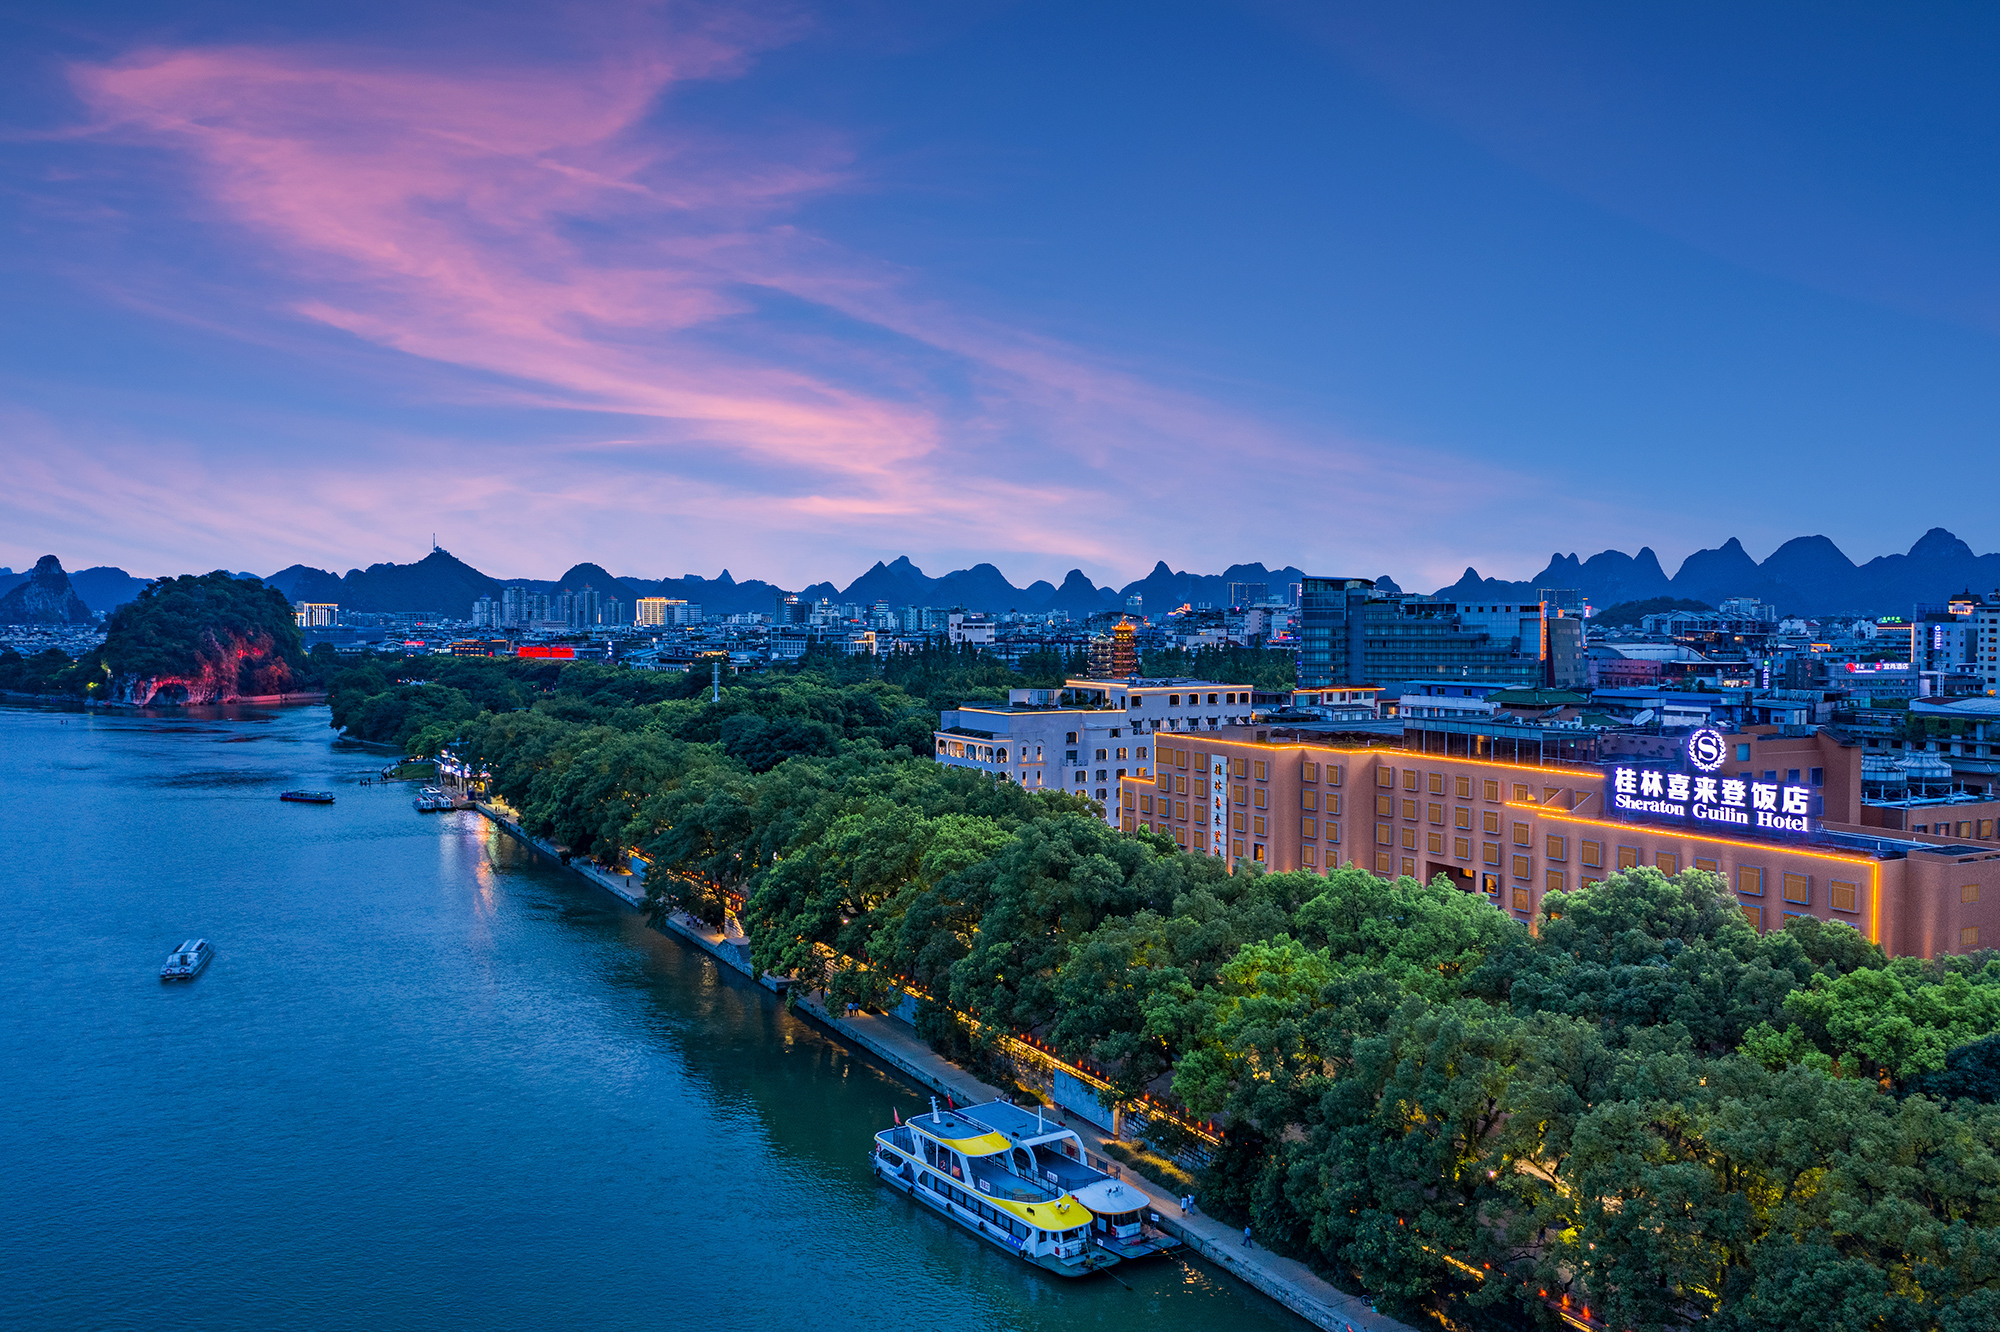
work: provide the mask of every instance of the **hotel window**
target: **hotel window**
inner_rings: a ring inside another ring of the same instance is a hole
[[[1857,884],[1846,881],[1834,880],[1829,883],[1829,904],[1832,909],[1845,912],[1856,912],[1858,908],[1857,901]]]
[[[1515,783],[1513,787],[1513,800],[1518,803],[1532,803],[1533,798],[1528,785],[1523,783]]]
[[[1329,764],[1326,769],[1326,780],[1329,785],[1336,786],[1342,785],[1342,766]]]
[[[1405,791],[1417,791],[1419,787],[1419,773],[1414,769],[1405,769],[1402,775],[1402,786]]]
[[[1308,783],[1316,783],[1318,779],[1318,764],[1311,761],[1302,761],[1301,770],[1301,781]]]
[[[1318,792],[1307,791],[1301,793],[1301,808],[1307,810],[1318,810]]]
[[[1744,895],[1762,896],[1764,891],[1762,868],[1739,866],[1737,872],[1737,891]]]
[[[1418,818],[1418,800],[1405,797],[1402,802],[1402,814],[1403,818],[1414,821]]]
[[[1567,840],[1564,836],[1550,835],[1545,838],[1545,855],[1547,859],[1560,862],[1567,860]]]
[[[1123,817],[1123,830],[1127,832],[1135,831],[1136,821],[1133,815],[1128,812]]]
[[[1141,812],[1150,814],[1153,810],[1152,797],[1150,794],[1141,794],[1139,804]]]
[[[1524,847],[1531,845],[1531,834],[1530,825],[1525,822],[1515,822],[1512,826],[1512,841],[1514,845]]]
[[[1246,815],[1241,812],[1236,812],[1231,815],[1231,825],[1233,830],[1240,833],[1246,831]]]
[[[1232,839],[1231,846],[1231,855],[1236,858],[1241,858],[1244,854],[1244,841],[1240,839]]]
[[[1308,867],[1315,867],[1317,863],[1316,848],[1306,845],[1301,852],[1301,858],[1302,864]]]
[[[1175,817],[1184,820],[1188,817],[1186,801],[1175,801]]]
[[[1392,824],[1377,824],[1376,831],[1376,843],[1381,846],[1389,846],[1394,844],[1394,829]]]
[[[1454,814],[1454,826],[1459,829],[1468,831],[1472,828],[1471,817],[1471,812],[1467,807],[1456,807]]]
[[[1551,869],[1546,871],[1544,893],[1558,893],[1566,891],[1566,871]]]
[[[1501,797],[1500,793],[1501,785],[1498,780],[1485,780],[1483,784],[1483,799],[1489,802],[1498,802]]]
[[[1580,844],[1580,857],[1582,865],[1592,868],[1602,868],[1602,859],[1603,845],[1600,841],[1590,840],[1583,840]]]
[[[1136,807],[1136,801],[1133,793],[1129,790],[1122,793],[1122,799],[1123,807],[1127,809],[1132,809]]]
[[[1978,823],[1978,838],[1982,840],[1989,840],[1993,839],[1994,819],[1980,819]]]
[[[1231,798],[1234,804],[1247,804],[1248,788],[1240,784],[1231,786]]]
[[[1120,747],[1117,751],[1117,760],[1127,760],[1129,756],[1126,748]]]
[[[1401,834],[1401,844],[1404,849],[1415,850],[1417,845],[1417,830],[1413,828],[1403,828]]]
[[[1549,805],[1560,805],[1558,798],[1562,792],[1560,787],[1544,787],[1542,794],[1542,803]]]
[[[1512,889],[1512,904],[1514,910],[1526,912],[1531,910],[1531,891],[1525,887],[1517,886]]]
[[[1669,852],[1663,851],[1655,853],[1655,867],[1663,874],[1669,877],[1677,875],[1679,871],[1679,856],[1677,852]]]
[[[1266,836],[1266,822],[1264,816],[1255,816],[1252,821],[1252,831],[1254,836],[1261,837]]]
[[[1378,817],[1387,818],[1393,818],[1395,810],[1395,797],[1388,795],[1377,795],[1376,800],[1376,811]]]
[[[1498,843],[1484,843],[1482,849],[1482,862],[1488,866],[1499,867],[1502,862],[1502,849]]]
[[[1175,752],[1175,766],[1178,768],[1186,768],[1189,764],[1189,751],[1184,749],[1177,749]]]
[[[1107,749],[1100,748],[1095,751],[1095,758],[1099,761],[1105,761],[1107,758]]]
[[[1426,807],[1427,821],[1432,824],[1442,826],[1444,819],[1444,806],[1436,803],[1428,803]]]
[[[1747,922],[1754,931],[1761,933],[1763,929],[1763,909],[1760,905],[1750,904],[1741,904]]]
[[[1470,838],[1459,837],[1454,839],[1453,846],[1454,858],[1461,861],[1469,861],[1472,855]]]
[[[1341,796],[1336,793],[1329,793],[1326,798],[1325,805],[1325,812],[1330,817],[1337,817],[1341,811]]]
[[[1301,836],[1310,839],[1318,837],[1318,821],[1313,818],[1302,818],[1301,823]]]
[[[1187,794],[1187,777],[1184,775],[1176,774],[1175,779],[1175,794]]]
[[[1961,902],[1966,904],[1977,903],[1980,899],[1980,884],[1964,884],[1961,889]]]
[[[1173,779],[1171,774],[1162,772],[1157,776],[1156,787],[1163,792],[1171,792],[1173,787]]]
[[[1206,849],[1207,845],[1207,832],[1203,829],[1196,829],[1193,831],[1194,845],[1199,850]]]
[[[1258,808],[1264,808],[1267,804],[1268,788],[1257,787],[1252,790],[1252,804]]]
[[[1960,821],[1957,826],[1957,836],[1962,839],[1970,838],[1972,835],[1972,824],[1967,821]]]
[[[1257,759],[1254,763],[1254,779],[1261,782],[1268,780],[1268,770],[1266,761]]]
[[[1483,811],[1482,829],[1487,835],[1499,836],[1501,829],[1501,817],[1498,811]]]
[[[1077,743],[1078,737],[1078,733],[1074,732],[1067,732],[1065,743],[1073,745]]]
[[[1416,872],[1416,864],[1413,858],[1405,857],[1402,860],[1402,874],[1406,877],[1414,877]]]
[[[1183,847],[1187,846],[1188,836],[1186,828],[1174,828],[1172,834],[1176,843]]]
[[[1325,840],[1331,843],[1337,843],[1340,839],[1340,830],[1338,825],[1327,821],[1323,830]]]
[[[1376,771],[1377,783],[1378,787],[1391,788],[1395,785],[1395,769],[1387,767],[1379,767]]]
[[[1467,800],[1471,799],[1471,780],[1469,776],[1463,775],[1457,775],[1455,783],[1455,791],[1458,799]]]
[[[1232,775],[1238,778],[1248,777],[1248,764],[1246,759],[1238,757],[1231,760],[1231,769]]]
[[[1718,864],[1713,858],[1696,857],[1694,861],[1694,869],[1709,873],[1718,873]]]
[[[1393,854],[1386,852],[1378,852],[1375,857],[1375,873],[1382,875],[1393,875]]]
[[[1961,927],[1959,940],[1961,948],[1976,949],[1979,944],[1979,928],[1975,926]]]
[[[1802,905],[1810,905],[1812,900],[1811,887],[1811,876],[1787,872],[1782,875],[1782,895],[1785,902]]]
[[[1639,862],[1639,853],[1637,848],[1621,846],[1617,852],[1617,867],[1620,871],[1635,868]]]
[[[1520,879],[1527,879],[1532,877],[1533,869],[1533,862],[1530,856],[1516,854],[1511,859],[1511,868],[1513,877]]]
[[[1444,774],[1437,772],[1428,773],[1428,790],[1431,795],[1444,795],[1445,785]]]

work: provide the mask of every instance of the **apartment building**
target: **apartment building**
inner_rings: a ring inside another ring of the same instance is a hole
[[[1120,783],[1119,826],[1165,834],[1186,850],[1278,872],[1357,865],[1379,874],[1448,880],[1487,897],[1525,924],[1535,921],[1545,895],[1589,883],[1615,870],[1645,865],[1673,874],[1690,867],[1722,874],[1755,929],[1773,929],[1795,914],[1848,922],[1892,953],[1925,956],[1972,950],[2000,942],[2000,841],[1959,836],[1959,829],[1993,834],[2000,807],[1960,805],[1929,834],[1890,829],[1862,800],[1861,750],[1824,731],[1788,736],[1777,726],[1706,732],[1698,764],[1680,746],[1633,758],[1612,757],[1578,737],[1555,746],[1441,745],[1442,732],[1412,733],[1435,749],[1341,746],[1308,732],[1250,727],[1157,739],[1153,776],[1130,774]]]

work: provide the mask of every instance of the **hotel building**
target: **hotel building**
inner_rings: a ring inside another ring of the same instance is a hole
[[[1578,728],[1441,721],[1410,723],[1400,747],[1363,745],[1322,731],[1251,726],[1155,736],[1152,772],[1130,771],[1120,782],[1117,816],[1122,829],[1162,832],[1188,851],[1275,871],[1320,871],[1350,863],[1384,876],[1446,877],[1527,923],[1535,920],[1545,894],[1587,884],[1619,869],[1650,865],[1669,875],[1691,867],[1721,874],[1755,929],[1775,929],[1796,914],[1847,922],[1892,954],[1931,956],[2000,945],[2000,800],[1942,799],[1923,833],[1907,809],[1863,799],[1862,749],[1821,728],[1767,726],[1692,733],[1700,741]]]

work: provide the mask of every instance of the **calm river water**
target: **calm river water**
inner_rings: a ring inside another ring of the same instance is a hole
[[[1064,1281],[1037,1273],[876,1185],[864,1166],[870,1132],[924,1104],[914,1087],[786,1015],[776,998],[644,926],[637,912],[498,835],[475,814],[416,815],[407,786],[358,786],[381,760],[332,751],[324,708],[135,718],[0,707],[0,803],[10,853],[0,912],[6,958],[0,1126],[0,1326],[71,1329],[849,1327],[885,1332],[970,1328],[1302,1329],[1307,1325],[1224,1277],[1171,1262],[1120,1267],[1123,1280]],[[166,953],[193,934],[216,943],[216,962],[193,984],[165,986],[156,977]],[[336,791],[334,807],[281,805],[276,793],[294,785]]]

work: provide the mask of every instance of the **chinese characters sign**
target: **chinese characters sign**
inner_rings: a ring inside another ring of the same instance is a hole
[[[1623,813],[1670,817],[1770,831],[1811,832],[1810,786],[1747,781],[1738,778],[1677,774],[1621,766],[1611,770],[1612,808]]]

